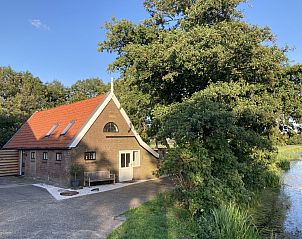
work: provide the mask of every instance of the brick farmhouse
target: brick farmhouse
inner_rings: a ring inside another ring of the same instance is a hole
[[[116,174],[118,181],[126,181],[136,179],[146,179],[154,177],[153,173],[156,169],[159,155],[143,141],[132,125],[126,113],[120,104],[112,89],[108,94],[81,101],[34,113],[12,138],[6,143],[3,149],[13,149],[19,151],[22,164],[22,172],[27,176],[49,180],[64,184],[69,184],[70,179],[69,170],[71,164],[76,162],[83,165],[86,172],[92,172],[106,170]]]

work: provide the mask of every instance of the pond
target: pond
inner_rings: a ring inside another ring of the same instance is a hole
[[[284,224],[284,233],[289,236],[286,238],[302,239],[302,160],[291,161],[291,169],[284,173],[283,179],[283,183],[282,192],[288,199],[290,205],[286,213]]]

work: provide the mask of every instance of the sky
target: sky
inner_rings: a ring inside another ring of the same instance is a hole
[[[148,16],[143,6],[143,0],[54,0],[0,0],[0,66],[9,66],[18,71],[30,71],[33,75],[38,77],[44,82],[50,82],[54,80],[58,80],[68,87],[79,80],[95,77],[99,77],[105,82],[109,82],[111,77],[115,78],[119,75],[107,73],[107,66],[115,59],[115,55],[97,52],[98,42],[104,40],[106,31],[101,27],[114,16],[118,19],[125,18],[137,23]],[[287,44],[296,49],[288,54],[291,64],[302,63],[302,42],[301,19],[302,0],[250,0],[247,4],[241,5],[245,15],[245,20],[252,24],[271,27],[272,31],[277,37],[279,46],[283,47]]]

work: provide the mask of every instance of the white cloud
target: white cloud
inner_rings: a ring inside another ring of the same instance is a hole
[[[49,26],[45,25],[47,24],[42,23],[42,21],[38,19],[32,19],[34,20],[29,20],[29,23],[35,28],[41,30],[50,30]]]

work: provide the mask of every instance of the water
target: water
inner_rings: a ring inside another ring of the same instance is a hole
[[[290,205],[286,213],[284,224],[284,232],[289,235],[293,238],[301,239],[302,237],[302,160],[292,161],[290,170],[284,173],[284,179],[283,192],[289,200]]]

